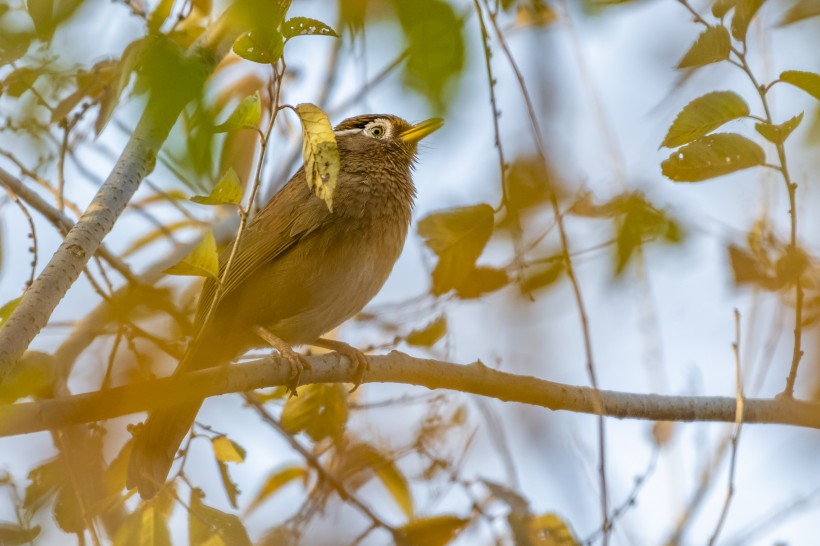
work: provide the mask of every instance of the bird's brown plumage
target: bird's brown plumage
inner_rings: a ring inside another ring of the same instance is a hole
[[[229,362],[253,347],[265,345],[252,331],[252,326],[261,325],[289,344],[311,343],[361,310],[383,285],[403,247],[410,221],[415,192],[411,177],[417,142],[400,137],[414,126],[397,117],[389,115],[367,115],[346,119],[335,128],[342,166],[333,199],[333,212],[309,190],[301,168],[247,226],[209,324],[201,325],[215,295],[215,281],[206,281],[200,299],[196,325],[204,330],[179,363],[176,374]],[[192,403],[153,412],[137,434],[128,472],[127,487],[137,487],[143,499],[153,497],[164,483],[177,450],[195,418],[201,403]],[[379,139],[370,133],[375,124],[385,124],[387,133]],[[220,258],[220,273],[227,260],[227,250]]]

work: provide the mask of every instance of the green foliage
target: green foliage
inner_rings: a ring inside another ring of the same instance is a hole
[[[762,148],[751,140],[736,134],[722,134],[706,136],[695,140],[671,154],[669,158],[662,163],[662,170],[664,175],[677,182],[693,182],[705,180],[748,168],[765,164],[765,154]]]
[[[314,19],[302,17],[295,17],[285,21],[282,26],[282,34],[287,41],[293,37],[311,35],[336,37],[340,36],[331,27],[320,21]]]
[[[718,25],[719,26],[710,27],[703,31],[678,64],[677,68],[681,69],[688,68],[697,68],[709,64],[727,60],[730,54],[731,44],[729,33],[724,26]]]
[[[732,120],[744,117],[749,115],[749,108],[745,101],[736,93],[725,91],[723,92],[712,92],[696,99],[686,105],[676,118],[663,141],[662,146],[669,147],[675,147],[685,144],[705,135]]]
[[[175,265],[163,271],[169,275],[196,276],[210,277],[216,279],[218,275],[218,256],[215,238],[212,231],[209,231],[200,242],[185,258]]]
[[[256,94],[244,98],[229,116],[226,121],[214,127],[213,131],[217,133],[226,132],[243,129],[258,129],[261,121],[261,101],[258,91]]]
[[[82,0],[27,0],[27,4],[28,12],[34,26],[38,39],[44,42],[50,42],[58,26],[70,18],[74,13],[82,2]]]
[[[461,23],[452,6],[443,0],[393,0],[403,30],[409,46],[409,56],[405,65],[404,78],[408,85],[422,93],[436,111],[444,112],[447,108],[450,87],[464,67],[464,41]]]
[[[208,196],[201,196],[199,195],[191,197],[192,201],[200,204],[211,205],[238,205],[241,200],[243,191],[240,179],[233,169],[229,168],[212,190]]]
[[[302,148],[305,174],[309,188],[320,198],[324,200],[328,208],[332,212],[333,197],[340,171],[340,158],[335,134],[327,116],[319,107],[308,103],[304,103],[296,106],[295,110],[301,122],[303,143]]]

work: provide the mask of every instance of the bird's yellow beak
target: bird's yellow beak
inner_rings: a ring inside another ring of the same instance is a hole
[[[414,125],[404,131],[399,135],[402,141],[406,143],[415,143],[419,141],[437,130],[443,126],[444,122],[443,118],[432,118]]]

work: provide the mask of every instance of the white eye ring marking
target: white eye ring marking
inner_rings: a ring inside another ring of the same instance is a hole
[[[373,138],[379,139],[390,138],[392,126],[387,120],[380,118],[368,123],[363,130],[364,134]]]

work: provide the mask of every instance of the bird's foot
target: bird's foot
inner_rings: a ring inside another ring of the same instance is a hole
[[[358,349],[342,341],[319,338],[312,345],[332,350],[342,356],[347,357],[355,369],[354,385],[350,392],[356,391],[363,381],[365,373],[370,370],[370,364],[365,354]]]
[[[290,369],[287,387],[290,391],[292,395],[296,395],[296,389],[299,385],[302,372],[305,370],[312,370],[311,364],[305,357],[294,350],[288,343],[281,339],[264,327],[258,326],[254,326],[254,332],[280,354],[283,359],[288,363]]]

